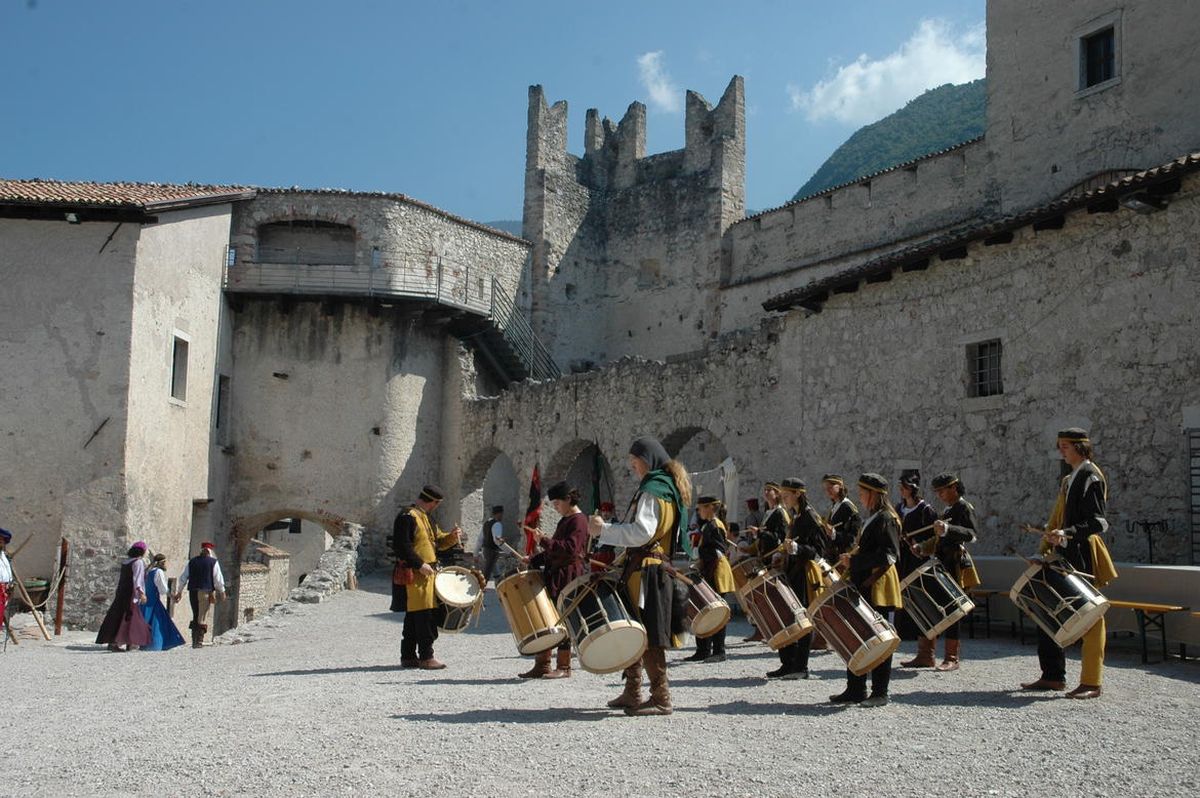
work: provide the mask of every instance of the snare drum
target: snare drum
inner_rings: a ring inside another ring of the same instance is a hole
[[[738,595],[748,613],[772,650],[778,650],[799,640],[813,630],[813,623],[792,589],[780,575],[774,572],[763,572],[749,581],[738,591]]]
[[[931,640],[966,616],[974,609],[974,604],[951,574],[935,559],[931,559],[909,574],[900,584],[901,593],[905,611],[924,635]]]
[[[438,628],[442,631],[453,634],[463,631],[468,625],[482,604],[484,593],[478,577],[471,569],[457,566],[449,566],[439,570],[434,579],[435,594],[443,606],[443,616]]]
[[[533,655],[555,647],[565,639],[567,632],[544,584],[541,572],[536,570],[518,572],[501,581],[495,588],[519,651],[522,655]]]
[[[593,581],[589,574],[574,580],[564,587],[558,598],[558,606],[579,656],[581,666],[590,673],[605,674],[623,670],[639,660],[647,649],[647,635],[644,626],[633,617],[620,597],[625,587],[612,576]]]
[[[822,594],[809,609],[817,629],[842,658],[851,672],[858,676],[864,675],[896,651],[901,641],[892,625],[871,606],[851,583],[843,581]]]
[[[689,587],[686,612],[690,631],[696,638],[705,638],[721,630],[728,623],[731,613],[729,605],[699,574],[694,572],[688,575],[692,583]]]
[[[1109,601],[1081,576],[1049,565],[1033,565],[1024,572],[1014,585],[1010,593],[1011,600],[1061,647],[1069,646],[1088,632],[1097,621],[1101,619],[1109,607]]]

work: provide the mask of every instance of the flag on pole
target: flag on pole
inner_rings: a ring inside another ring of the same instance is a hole
[[[542,488],[539,467],[535,464],[531,480],[529,495],[529,506],[524,518],[525,556],[532,556],[536,550],[534,534],[530,530],[539,528],[542,502]]]

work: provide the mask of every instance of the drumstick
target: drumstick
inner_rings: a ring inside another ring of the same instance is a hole
[[[524,556],[518,552],[506,541],[502,541],[502,545],[507,549],[515,556],[519,559],[524,561],[528,559],[525,554]]]
[[[926,526],[908,533],[903,534],[905,538],[910,538],[928,531],[934,529],[935,524],[931,524]]]
[[[1047,530],[1028,524],[1022,524],[1018,527],[1021,532],[1043,536],[1047,535]],[[1060,533],[1065,539],[1071,539],[1072,535],[1068,533]]]

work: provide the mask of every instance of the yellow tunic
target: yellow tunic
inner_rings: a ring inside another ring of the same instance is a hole
[[[437,562],[436,551],[445,550],[454,545],[454,539],[435,525],[424,511],[414,506],[405,511],[415,519],[415,530],[413,544],[414,553],[424,562],[433,565]],[[434,587],[434,578],[423,575],[419,571],[414,574],[414,582],[406,587],[407,611],[415,611],[435,609],[437,602]]]
[[[670,502],[656,497],[652,497],[657,504],[657,511],[658,522],[653,538],[644,546],[652,552],[642,562],[642,568],[653,565],[660,565],[664,561],[662,556],[665,552],[664,544],[669,542],[672,533],[676,525],[676,507]],[[635,613],[641,605],[641,569],[636,569],[630,576],[627,583],[628,596]]]

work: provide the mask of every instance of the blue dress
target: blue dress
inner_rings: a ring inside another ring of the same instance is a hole
[[[142,609],[143,615],[151,630],[150,644],[143,650],[167,650],[184,644],[184,639],[160,600],[160,595],[154,577],[156,572],[162,569],[155,568],[148,571],[145,582],[146,603]]]

